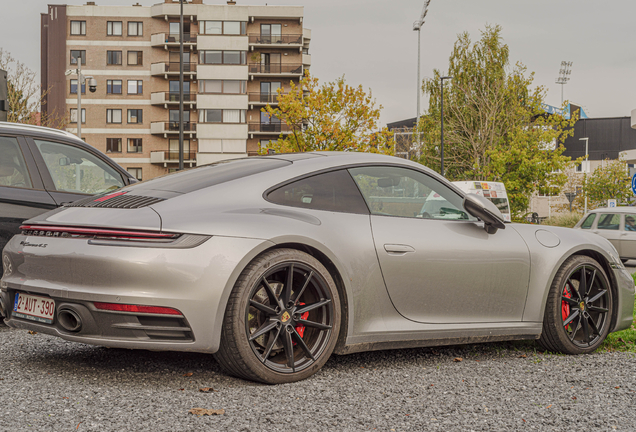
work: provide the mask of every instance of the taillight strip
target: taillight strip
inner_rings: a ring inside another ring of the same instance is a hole
[[[84,235],[88,236],[111,237],[146,238],[151,238],[166,239],[178,237],[178,234],[164,233],[137,231],[117,230],[94,228],[67,227],[63,226],[30,225],[22,225],[19,230],[53,232],[62,232],[72,234]]]
[[[101,310],[118,311],[123,312],[142,313],[146,313],[170,315],[184,315],[179,311],[173,308],[154,306],[137,305],[125,304],[110,303],[98,302],[94,302],[94,307]]]

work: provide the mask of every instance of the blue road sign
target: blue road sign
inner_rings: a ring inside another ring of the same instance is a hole
[[[632,178],[631,187],[634,194],[635,196],[636,194],[636,173],[635,173]]]

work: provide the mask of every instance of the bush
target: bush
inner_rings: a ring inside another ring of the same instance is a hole
[[[567,227],[571,228],[581,219],[583,215],[581,213],[574,212],[570,213],[566,213],[558,214],[549,218],[545,219],[542,223],[544,225]]]

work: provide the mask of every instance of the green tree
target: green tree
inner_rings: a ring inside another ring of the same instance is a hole
[[[473,43],[467,33],[459,34],[450,57],[447,75],[452,77],[444,86],[444,156],[445,176],[452,180],[487,180],[504,182],[510,198],[512,212],[518,217],[526,211],[531,196],[535,191],[558,193],[567,179],[563,172],[573,162],[562,154],[565,149],[561,144],[572,131],[577,115],[568,120],[559,115],[547,115],[542,107],[547,90],[542,86],[532,87],[534,73],[527,74],[527,68],[521,63],[509,66],[509,47],[502,40],[500,26],[486,26],[479,40]],[[429,113],[421,118],[418,130],[423,140],[420,162],[438,171],[441,165],[440,126],[440,77],[446,75],[435,69],[432,78],[423,81],[423,90],[429,94]]]
[[[616,199],[618,203],[625,202],[634,195],[630,189],[631,179],[625,162],[621,160],[604,160],[601,166],[595,169],[593,173],[587,177],[587,181],[584,184],[583,189],[586,193],[588,198],[588,207],[592,209],[598,207],[607,207],[607,199]]]
[[[362,86],[354,87],[347,85],[343,76],[331,82],[320,85],[318,79],[307,74],[298,86],[292,82],[290,91],[286,94],[282,94],[279,88],[278,105],[274,107],[268,105],[262,111],[280,120],[283,126],[289,128],[290,134],[281,134],[278,140],[271,143],[270,148],[278,152],[335,151],[357,151],[393,154],[394,144],[392,133],[385,128],[379,130],[378,124],[382,105],[377,106],[370,92],[365,92]]]

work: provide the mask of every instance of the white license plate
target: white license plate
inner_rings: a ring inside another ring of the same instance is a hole
[[[44,323],[52,324],[55,310],[55,302],[50,298],[32,295],[18,292],[15,296],[15,301],[12,316]]]

